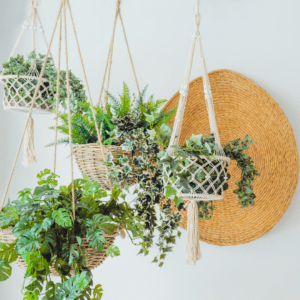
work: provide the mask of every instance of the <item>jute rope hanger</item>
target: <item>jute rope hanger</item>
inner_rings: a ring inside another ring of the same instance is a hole
[[[131,63],[132,68],[137,88],[139,94],[140,94],[140,90],[134,65],[126,33],[123,21],[121,14],[120,6],[121,4],[121,0],[117,0],[116,3],[116,9],[114,23],[112,35],[106,65],[103,80],[99,98],[98,103],[98,107],[100,107],[102,96],[104,89],[107,72],[108,71],[107,87],[107,91],[108,91],[110,79],[112,60],[114,43],[116,27],[118,16],[119,16],[122,29],[126,44],[127,49]],[[106,110],[107,100],[107,96],[105,96],[104,98],[104,102],[103,106],[105,112]]]
[[[91,105],[94,118],[96,120],[92,101],[89,87],[84,66],[79,44],[77,34],[74,23],[72,12],[70,7],[69,0],[61,0],[60,6],[49,45],[39,79],[31,105],[29,113],[24,130],[17,153],[5,192],[2,201],[1,205],[0,210],[1,211],[4,205],[7,194],[12,178],[16,165],[25,134],[29,121],[30,115],[34,105],[37,95],[39,87],[41,83],[45,68],[48,57],[49,56],[51,47],[56,30],[58,22],[60,19],[59,50],[59,60],[58,64],[60,69],[61,38],[62,34],[62,22],[64,25],[65,40],[66,68],[66,78],[68,90],[67,96],[68,98],[68,104],[69,132],[70,146],[71,168],[72,190],[73,216],[75,220],[75,202],[74,183],[72,145],[72,136],[71,125],[70,118],[71,120],[70,107],[69,78],[68,59],[67,37],[66,18],[66,5],[68,8],[70,15],[78,49],[80,59],[83,70],[85,82],[88,94],[88,97]],[[55,142],[54,165],[54,170],[56,167],[56,159],[57,137],[57,123],[56,121],[55,131]],[[100,138],[99,128],[96,126],[98,138]],[[56,120],[58,116],[58,109],[56,112]]]
[[[226,157],[220,142],[219,134],[216,121],[212,95],[210,87],[210,83],[205,61],[199,28],[200,26],[200,17],[199,8],[200,0],[196,0],[196,6],[194,18],[195,22],[195,31],[193,37],[191,48],[185,73],[183,84],[180,91],[180,96],[178,108],[169,145],[167,152],[169,155],[173,155],[173,145],[179,145],[179,141],[182,127],[184,114],[188,96],[189,85],[194,54],[197,40],[198,40],[200,58],[200,62],[203,79],[206,106],[209,118],[210,130],[214,135],[217,146],[216,154],[216,158],[219,162],[218,166],[221,170],[219,172],[215,166],[211,165],[213,170],[217,172],[219,177],[222,171],[226,175],[225,168],[230,159]],[[182,193],[180,196],[188,202],[185,205],[187,209],[187,234],[186,257],[186,264],[195,264],[201,257],[198,228],[198,212],[197,201],[204,201],[219,200],[223,199],[224,195],[216,196],[213,184],[208,187],[213,188],[214,194],[212,195],[202,186],[205,182],[210,182],[210,174],[207,174],[207,180],[197,185],[197,189],[200,187],[202,191],[201,197],[195,191],[189,192],[189,194]],[[203,168],[197,164],[195,160],[189,160],[189,165],[182,169],[189,171],[190,166],[194,166],[198,168],[198,170]],[[178,190],[175,184],[171,186]],[[191,173],[193,178],[196,175]]]

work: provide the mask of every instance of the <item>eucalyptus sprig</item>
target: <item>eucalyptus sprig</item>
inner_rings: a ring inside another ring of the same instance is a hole
[[[7,61],[2,64],[4,71],[4,75],[17,75],[18,77],[22,75],[27,75],[31,72],[32,61],[34,61],[38,73],[40,74],[45,59],[45,55],[37,55],[33,50],[28,56],[28,60],[25,60],[23,55],[18,55],[14,58],[12,57]],[[47,102],[49,104],[53,104],[54,109],[56,107],[57,83],[57,69],[55,68],[51,57],[48,57],[45,67],[43,77],[49,81],[44,83],[45,86],[49,87],[50,96],[45,92],[42,93],[43,100]],[[82,107],[80,104],[86,103],[87,99],[83,85],[79,79],[69,70],[69,79],[71,96],[70,100],[71,104],[71,111],[76,112],[82,112]],[[34,95],[35,89],[31,90],[30,95],[27,95],[27,92],[32,86],[27,83],[26,89],[22,89],[13,79],[9,79],[11,83],[10,87],[7,85],[3,86],[7,95],[10,93],[17,102],[20,99],[16,92],[19,88],[19,92],[23,98],[24,96],[26,101],[30,102]],[[67,108],[67,102],[66,104],[67,94],[66,71],[61,70],[60,75],[59,102],[65,110]],[[27,79],[19,78],[19,80],[22,84],[26,84]],[[35,79],[31,80],[32,85],[37,85],[38,81]],[[42,100],[36,99],[37,103],[41,104]],[[44,87],[40,87],[40,91],[42,91]]]

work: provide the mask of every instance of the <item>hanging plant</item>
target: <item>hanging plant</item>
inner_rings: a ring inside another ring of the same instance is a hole
[[[37,175],[39,186],[32,190],[27,188],[19,192],[19,198],[5,206],[0,213],[0,231],[3,241],[7,240],[7,235],[12,231],[14,240],[9,243],[0,242],[0,282],[8,279],[12,273],[10,263],[17,261],[20,265],[20,259],[26,267],[25,279],[27,284],[24,288],[24,299],[38,299],[42,292],[44,285],[46,285],[44,300],[53,299],[61,300],[66,299],[101,299],[102,293],[101,285],[97,285],[93,290],[92,274],[90,269],[99,265],[107,255],[112,257],[120,255],[118,247],[113,245],[114,238],[119,230],[125,230],[133,241],[137,239],[142,239],[143,227],[142,220],[125,201],[120,202],[119,197],[122,191],[115,186],[108,200],[103,200],[108,194],[100,188],[98,183],[92,183],[87,178],[74,180],[76,216],[75,220],[72,214],[72,185],[57,187],[57,176],[46,169]],[[53,283],[51,275],[60,276],[62,283]]]
[[[36,87],[38,83],[38,77],[42,69],[45,57],[45,55],[37,55],[33,50],[28,56],[28,60],[25,60],[23,55],[19,55],[15,58],[11,57],[7,62],[2,63],[3,69],[3,74],[1,75],[1,79],[4,89],[5,103],[5,107],[13,106],[14,107],[20,106],[29,108],[35,92]],[[52,58],[48,57],[42,79],[42,83],[39,88],[38,98],[34,101],[40,109],[50,110],[55,108],[56,104],[57,86],[57,70],[52,62]],[[70,71],[69,72],[71,97],[71,110],[78,113],[82,112],[81,104],[85,103],[87,100],[83,85],[79,79]],[[66,71],[60,71],[59,103],[61,104],[64,109],[68,109],[66,101],[67,97]]]
[[[136,211],[145,223],[144,242],[139,254],[149,255],[148,248],[153,247],[154,243],[158,247],[158,253],[153,261],[162,267],[167,253],[172,251],[173,245],[176,244],[176,238],[180,237],[181,233],[178,229],[182,217],[179,211],[184,207],[178,198],[173,199],[177,203],[178,210],[172,211],[172,201],[170,196],[164,194],[163,170],[160,161],[160,145],[154,140],[158,135],[161,142],[167,143],[167,139],[164,135],[164,130],[167,126],[164,123],[160,128],[157,122],[156,113],[146,113],[145,118],[146,126],[142,127],[138,126],[131,120],[139,120],[140,114],[143,114],[143,109],[138,108],[133,111],[130,118],[119,117],[122,121],[118,122],[118,117],[112,118],[114,124],[121,124],[115,126],[114,132],[112,136],[113,142],[120,143],[122,148],[131,153],[131,160],[125,155],[119,154],[115,156],[111,153],[108,154],[108,159],[104,164],[111,169],[109,176],[113,183],[120,185],[125,184],[131,177],[136,177],[138,184],[132,194],[129,193],[129,187],[125,185],[125,190],[128,194],[135,196],[134,201]],[[156,229],[159,233],[157,243],[154,242]],[[156,212],[158,207],[160,212],[158,217]],[[149,106],[152,106],[151,102],[147,102]]]
[[[126,155],[131,163],[133,157],[130,152],[123,147],[124,139],[129,132],[133,130],[138,130],[145,131],[150,128],[150,119],[152,128],[158,132],[162,124],[167,124],[172,120],[176,113],[176,108],[165,112],[159,111],[160,107],[168,100],[154,100],[153,94],[147,101],[145,98],[147,88],[146,86],[138,97],[131,96],[128,88],[124,82],[123,91],[118,100],[109,93],[107,94],[108,100],[106,111],[102,108],[95,107],[95,111],[98,128],[102,128],[101,135],[101,143],[106,146],[97,145],[98,139],[96,126],[89,104],[82,105],[85,112],[81,114],[77,113],[72,113],[71,119],[72,127],[72,138],[74,151],[74,155],[82,173],[88,175],[91,180],[99,182],[103,188],[110,189],[107,179],[108,172],[106,172],[106,168],[103,163],[108,153],[112,152],[114,156],[121,155]],[[68,134],[69,130],[68,115],[60,113],[60,118],[62,123],[58,128],[59,132],[66,136],[58,140],[58,143],[70,144]],[[130,175],[126,183],[130,185],[136,183],[136,176]],[[55,144],[53,143],[47,146]]]
[[[223,191],[228,189],[228,180],[231,176],[227,172],[227,167],[228,163],[224,166],[216,159],[218,144],[216,144],[214,134],[208,136],[198,135],[192,135],[190,139],[182,146],[174,145],[172,155],[168,155],[167,151],[162,152],[161,156],[164,158],[160,162],[164,167],[164,178],[166,185],[166,192],[167,196],[177,196],[178,191],[182,197],[186,194],[190,194],[192,190],[196,194],[205,196],[206,194],[210,195],[214,194],[222,196]],[[238,167],[241,171],[241,180],[235,183],[239,187],[234,191],[240,204],[244,208],[254,205],[254,200],[256,197],[253,191],[252,183],[255,176],[260,176],[259,172],[255,168],[254,163],[251,159],[245,152],[254,141],[247,135],[243,140],[237,139],[222,146],[227,157],[236,161]],[[199,219],[211,219],[214,206],[212,201],[201,201],[197,203],[199,211],[198,216]],[[170,131],[166,130],[166,136]]]

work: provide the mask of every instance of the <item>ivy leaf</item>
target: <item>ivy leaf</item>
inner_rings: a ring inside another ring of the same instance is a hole
[[[170,198],[172,196],[176,196],[177,192],[174,188],[170,186],[166,186],[166,198]]]
[[[184,203],[184,200],[180,197],[175,196],[174,200],[173,200],[176,207],[178,208],[180,204]]]
[[[19,254],[26,253],[30,253],[28,252],[34,251],[39,248],[39,243],[35,234],[31,232],[28,232],[18,239],[17,243],[17,247],[16,249]]]
[[[46,218],[40,223],[34,223],[32,228],[31,231],[36,235],[38,235],[42,230],[46,231],[51,227],[54,222],[53,219],[47,218]]]
[[[69,260],[69,264],[70,266],[73,262],[74,258],[77,259],[79,258],[79,249],[78,245],[74,244],[72,245],[71,245],[70,249]]]
[[[12,270],[11,266],[7,262],[2,259],[0,259],[0,280],[1,282],[7,280],[11,275]]]
[[[67,227],[72,227],[72,221],[70,213],[64,208],[60,208],[56,211],[53,211],[52,214],[52,218],[54,218],[56,223],[61,226],[66,228]]]
[[[7,263],[11,263],[17,260],[18,256],[18,254],[14,248],[14,243],[7,245],[3,244],[5,243],[0,242],[0,259],[1,259],[7,262]]]
[[[113,245],[110,245],[106,251],[106,253],[108,256],[115,257],[120,255],[120,251],[118,247]]]

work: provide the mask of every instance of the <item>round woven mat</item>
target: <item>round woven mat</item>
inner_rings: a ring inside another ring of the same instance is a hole
[[[230,70],[217,70],[209,74],[217,122],[222,145],[236,138],[243,138],[248,134],[256,141],[247,152],[253,159],[256,167],[262,175],[256,178],[253,184],[256,197],[254,206],[242,209],[233,192],[237,187],[235,183],[242,177],[235,161],[231,161],[227,171],[232,175],[229,181],[229,188],[225,193],[224,200],[214,202],[215,208],[213,215],[213,221],[205,220],[199,220],[199,226],[200,240],[214,245],[233,245],[245,243],[255,240],[271,230],[274,225],[278,222],[290,204],[293,195],[297,184],[299,167],[298,160],[298,153],[292,129],[280,106],[262,88],[246,77]],[[202,76],[190,82],[189,93],[184,118],[180,141],[181,145],[193,134],[205,134],[209,129],[208,117],[204,97]],[[179,95],[178,91],[165,105],[164,109],[171,109],[179,102]],[[186,228],[186,212],[180,227]]]

